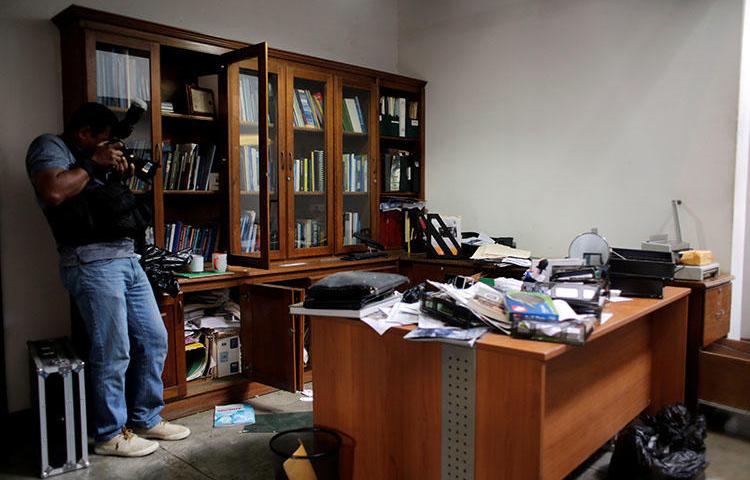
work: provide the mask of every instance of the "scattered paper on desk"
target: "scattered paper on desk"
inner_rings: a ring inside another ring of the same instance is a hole
[[[609,301],[614,303],[630,301],[632,300],[631,298],[619,296],[610,296],[609,299]]]
[[[554,299],[553,304],[558,313],[558,321],[560,322],[568,320],[578,319],[579,315],[573,310],[565,300],[559,299]]]
[[[441,321],[423,313],[418,316],[418,329],[455,329],[458,327],[449,327],[445,322]]]
[[[479,246],[471,258],[474,259],[495,259],[507,257],[513,257],[527,259],[531,256],[531,251],[516,249],[500,244],[485,244]]]
[[[613,314],[613,313],[606,312],[602,312],[600,320],[600,325],[604,325],[608,320],[612,318]]]
[[[411,340],[426,340],[443,341],[447,343],[466,345],[472,348],[476,341],[490,329],[487,327],[476,327],[471,329],[448,328],[418,328],[411,331],[404,336],[404,339]]]

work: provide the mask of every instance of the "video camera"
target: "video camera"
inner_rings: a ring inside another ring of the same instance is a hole
[[[114,128],[112,132],[112,139],[108,142],[112,144],[120,143],[124,147],[124,140],[131,135],[135,126],[141,119],[147,107],[146,103],[142,99],[134,98],[124,117]],[[124,148],[124,155],[129,164],[134,165],[134,175],[144,181],[150,183],[155,175],[159,165],[150,159],[140,157],[136,154],[134,149]]]

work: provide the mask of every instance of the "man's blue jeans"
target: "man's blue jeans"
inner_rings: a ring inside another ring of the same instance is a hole
[[[91,349],[87,366],[90,382],[90,404],[96,443],[106,441],[119,433],[126,424],[149,429],[161,421],[159,414],[163,406],[163,386],[161,376],[167,351],[167,333],[147,277],[136,258],[116,258],[60,268],[63,283],[75,300],[88,333]]]

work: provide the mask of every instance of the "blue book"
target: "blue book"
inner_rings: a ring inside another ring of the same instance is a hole
[[[214,421],[214,427],[222,427],[253,424],[255,423],[255,413],[253,407],[247,404],[231,404],[229,405],[219,405],[215,406]]]
[[[508,312],[509,320],[513,323],[518,321],[529,320],[547,322],[557,322],[559,317],[558,313],[553,304],[551,297],[542,293],[521,291],[510,291],[506,293],[505,300],[506,311]]]

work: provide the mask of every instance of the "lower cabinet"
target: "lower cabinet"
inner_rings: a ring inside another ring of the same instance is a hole
[[[167,331],[168,345],[167,356],[162,374],[162,379],[164,387],[164,401],[185,396],[187,391],[185,369],[184,344],[183,297],[181,293],[178,297],[162,296],[158,302],[161,316]]]

